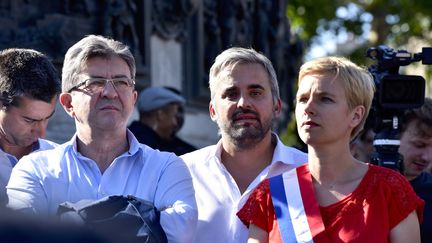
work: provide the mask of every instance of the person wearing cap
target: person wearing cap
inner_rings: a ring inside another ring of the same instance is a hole
[[[139,142],[147,145],[154,149],[158,149],[162,151],[174,152],[177,155],[181,155],[196,150],[196,148],[176,136],[176,133],[180,124],[179,120],[180,116],[180,111],[185,103],[185,99],[183,97],[169,89],[164,87],[150,87],[143,90],[140,94],[138,99],[137,106],[139,113],[139,120],[132,122],[128,128],[135,136]]]

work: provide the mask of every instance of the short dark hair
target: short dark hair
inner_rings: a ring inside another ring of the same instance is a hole
[[[0,52],[0,99],[3,107],[15,106],[19,106],[20,97],[28,97],[32,99],[40,100],[48,103],[61,92],[61,82],[57,70],[47,56],[35,50],[27,49],[12,48],[10,49],[6,49]]]
[[[416,129],[417,134],[421,137],[432,137],[432,98],[425,97],[424,104],[419,108],[407,110],[404,113],[402,123],[402,133],[407,129],[408,125],[412,122],[416,122],[414,125]]]

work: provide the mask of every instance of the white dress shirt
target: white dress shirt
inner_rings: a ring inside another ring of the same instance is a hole
[[[6,186],[9,180],[11,173],[13,167],[17,164],[18,160],[16,157],[3,151],[4,150],[0,149],[0,200],[4,200],[1,198],[6,196]],[[57,146],[58,144],[48,140],[42,139],[38,139],[33,145],[32,153],[38,151],[46,150],[51,149]]]
[[[198,224],[194,242],[202,243],[225,242],[223,243],[240,242],[242,243],[247,242],[248,234],[248,229],[238,218],[236,214],[244,204],[252,190],[262,181],[269,176],[274,176],[307,162],[307,154],[295,149],[282,144],[277,135],[273,134],[277,141],[272,160],[270,165],[265,168],[253,181],[242,195],[235,181],[221,161],[221,153],[222,145],[220,140],[217,144],[180,156],[188,166],[192,176],[195,190],[198,209]]]
[[[116,158],[102,175],[95,161],[85,157],[76,150],[76,135],[68,142],[59,146],[55,149],[36,153],[23,157],[14,168],[9,182],[7,186],[7,192],[9,199],[9,207],[14,209],[27,210],[37,213],[55,214],[59,204],[66,201],[75,202],[84,199],[96,200],[111,195],[133,195],[137,197],[154,203],[155,207],[162,210],[160,216],[160,223],[166,234],[169,242],[190,242],[195,232],[197,220],[197,209],[191,175],[183,161],[172,153],[158,151],[138,142],[132,133],[128,132],[129,150]]]

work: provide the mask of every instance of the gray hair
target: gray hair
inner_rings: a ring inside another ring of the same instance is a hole
[[[128,65],[130,69],[132,79],[135,80],[136,68],[135,59],[128,46],[118,41],[101,36],[94,35],[90,35],[85,37],[69,48],[65,56],[62,72],[62,92],[67,92],[77,84],[76,76],[80,73],[83,66],[90,58],[97,57],[101,57],[108,58],[113,56],[117,56],[123,59]]]
[[[209,77],[209,86],[211,94],[211,99],[212,101],[215,95],[215,90],[216,84],[218,80],[219,75],[223,70],[232,68],[239,64],[259,64],[263,66],[269,76],[273,101],[276,105],[277,100],[280,98],[279,89],[276,73],[273,66],[271,62],[268,58],[251,48],[232,47],[224,51],[216,57],[215,61],[210,70]]]

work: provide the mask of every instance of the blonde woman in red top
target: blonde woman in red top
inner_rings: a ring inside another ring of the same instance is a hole
[[[351,155],[349,143],[362,129],[369,111],[374,93],[374,83],[370,74],[347,59],[338,57],[326,57],[313,60],[304,64],[301,68],[299,76],[299,86],[296,97],[296,110],[297,128],[302,141],[308,145],[308,164],[263,181],[255,190],[238,214],[240,218],[250,229],[249,242],[409,242],[420,242],[419,223],[423,208],[423,201],[417,197],[410,185],[403,176],[393,170],[368,164],[356,159]]]

